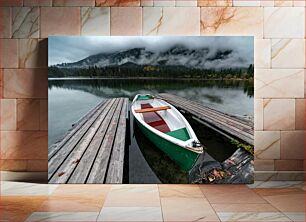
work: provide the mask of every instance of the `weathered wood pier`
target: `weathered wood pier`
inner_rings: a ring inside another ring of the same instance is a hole
[[[221,112],[203,105],[197,102],[186,99],[172,94],[163,93],[157,95],[157,97],[165,100],[180,110],[189,113],[198,119],[206,125],[214,129],[231,138],[235,139],[239,139],[249,144],[254,145],[254,125],[253,121],[247,119]]]
[[[128,110],[128,98],[116,98],[106,100],[100,103],[90,111],[75,124],[61,140],[49,147],[48,162],[49,167],[48,174],[49,183],[123,183],[124,160],[126,141]]]

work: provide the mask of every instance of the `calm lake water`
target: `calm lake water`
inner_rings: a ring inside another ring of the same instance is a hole
[[[171,93],[188,99],[197,101],[208,106],[225,112],[242,116],[246,116],[253,117],[253,111],[254,107],[253,98],[254,91],[253,82],[243,81],[172,80],[126,79],[70,79],[63,80],[49,79],[49,137],[48,142],[49,146],[61,138],[62,135],[66,133],[68,129],[93,107],[102,100],[115,97],[128,97],[131,101],[136,94],[143,93],[157,94],[158,93]],[[134,123],[133,118],[131,118],[131,143],[129,147],[129,183],[187,183],[187,174],[179,169],[168,157],[161,152],[142,135],[142,133]],[[222,161],[229,157],[236,149],[226,140],[189,117],[187,117],[199,139],[208,149],[208,153],[218,161]]]

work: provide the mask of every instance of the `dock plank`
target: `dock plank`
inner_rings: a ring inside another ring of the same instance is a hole
[[[157,97],[165,100],[179,109],[183,110],[193,115],[197,118],[211,126],[216,128],[224,132],[234,138],[240,139],[254,146],[254,124],[252,121],[224,113],[220,111],[211,108],[197,102],[193,101],[174,95],[166,93],[162,93],[157,95]]]
[[[106,101],[100,102],[97,106],[92,109],[86,114],[78,121],[73,126],[60,140],[48,148],[48,159],[51,159],[66,143],[82,126],[86,123],[88,118],[90,118],[103,106]]]
[[[48,161],[48,178],[51,179],[51,178],[62,163],[65,159],[73,150],[76,145],[84,139],[84,136],[89,129],[99,116],[104,110],[105,104],[106,106],[109,101],[107,101],[107,103],[103,104],[92,117],[88,119],[82,127],[77,131],[76,131],[74,135],[69,138],[69,139],[61,149]]]
[[[127,116],[126,115],[128,104],[128,99],[124,98],[109,99],[100,103],[91,110],[75,124],[61,140],[52,146],[55,151],[49,152],[49,164],[48,177],[49,183],[105,183],[106,174],[115,177],[107,179],[112,183],[122,183],[123,177],[123,162],[125,146]],[[110,159],[114,159],[113,155],[116,155],[116,164],[111,164]],[[117,169],[113,169],[114,165]],[[107,171],[111,168],[111,172]]]
[[[89,174],[93,164],[94,164],[95,158],[100,148],[101,144],[105,137],[108,128],[115,110],[119,102],[119,99],[117,99],[109,111],[103,123],[98,131],[96,136],[88,148],[82,159],[81,159],[71,177],[68,182],[69,183],[86,183],[87,178]]]
[[[227,119],[223,119],[223,117],[218,116],[218,113],[213,114],[209,113],[208,113],[204,110],[194,105],[187,103],[181,102],[186,106],[190,106],[188,107],[192,108],[193,112],[197,114],[198,117],[201,118],[203,117],[203,113],[207,114],[205,115],[206,121],[212,124],[222,128],[223,127],[227,127],[233,130],[234,131],[239,133],[247,137],[252,134],[253,130],[252,128],[246,125],[240,124],[242,123],[239,124],[233,120],[231,121]],[[181,109],[184,109],[182,105]]]
[[[163,94],[169,101],[169,99],[173,101],[178,102],[185,105],[186,106],[191,106],[196,109],[204,112],[209,116],[213,116],[211,117],[216,118],[221,121],[224,122],[235,124],[237,126],[242,126],[243,128],[252,129],[254,124],[253,122],[246,119],[242,119],[242,118],[230,115],[203,105],[195,101],[191,101],[184,98],[168,94]]]
[[[209,109],[198,103],[185,101],[183,100],[176,100],[187,106],[189,106],[200,112],[205,112],[207,116],[214,119],[220,121],[218,122],[223,122],[227,124],[232,125],[238,128],[245,129],[252,129],[252,127],[253,126],[249,125],[249,121],[242,121],[242,120],[235,117],[234,116],[226,115],[216,110]]]
[[[104,180],[106,176],[108,164],[109,164],[109,160],[117,128],[118,125],[119,115],[114,115],[111,122],[109,126],[105,137],[102,143],[99,151],[93,165],[86,183],[104,183]],[[115,113],[120,113],[122,108],[123,102],[122,98],[119,102],[118,106],[116,108]]]
[[[103,111],[95,121],[84,136],[82,140],[74,147],[73,152],[70,153],[66,158],[59,168],[50,180],[51,184],[53,182],[62,183],[66,183],[71,175],[77,164],[81,159],[84,153],[95,137],[96,139],[96,134],[105,117],[108,113],[109,108],[112,106],[112,100],[105,108]]]
[[[123,169],[124,161],[124,155],[125,139],[126,139],[124,135],[126,134],[126,120],[128,99],[125,99],[123,105],[121,112],[114,143],[108,170],[107,173],[106,179],[106,183],[122,183],[123,173]]]

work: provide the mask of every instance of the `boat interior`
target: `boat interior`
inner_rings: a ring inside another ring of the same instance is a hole
[[[134,106],[135,111],[143,121],[152,127],[161,132],[180,140],[185,141],[189,140],[191,138],[187,128],[184,124],[184,120],[182,118],[180,113],[176,109],[172,109],[169,104],[163,101],[164,100],[146,98],[148,99],[136,99]]]

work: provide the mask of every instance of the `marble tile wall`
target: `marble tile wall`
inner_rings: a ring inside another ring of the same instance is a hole
[[[268,178],[284,180],[301,179],[304,161],[306,72],[305,67],[305,1],[300,0],[112,0],[0,0],[0,112],[1,148],[1,169],[12,171],[47,171],[47,50],[47,36],[52,35],[214,35],[250,35],[255,37],[255,96],[254,100],[255,128],[255,160],[256,179],[260,180]],[[168,203],[165,198],[162,203]]]

